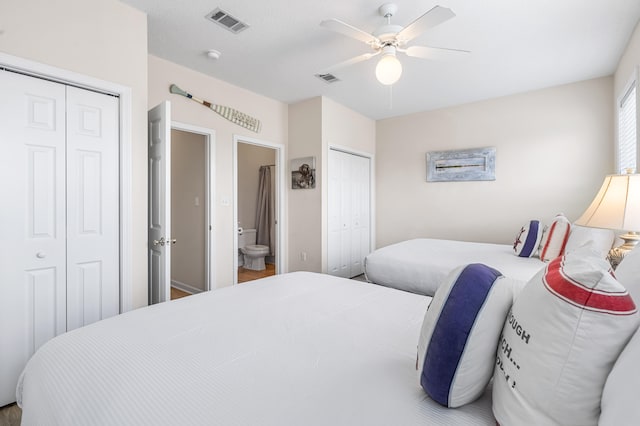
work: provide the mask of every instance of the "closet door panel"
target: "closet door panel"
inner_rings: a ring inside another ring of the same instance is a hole
[[[369,235],[370,234],[369,223],[370,210],[369,171],[370,159],[354,155],[349,155],[350,167],[352,171],[352,180],[353,196],[351,197],[352,207],[352,234],[351,243],[350,274],[351,278],[364,272],[363,258],[369,253],[368,247]]]
[[[0,139],[2,151],[0,158],[0,197],[2,201],[0,227],[0,347],[0,406],[14,401],[17,378],[26,362],[38,347],[48,339],[65,331],[66,325],[65,194],[65,91],[62,85],[6,71],[0,71]]]
[[[351,278],[364,272],[363,259],[369,253],[370,229],[370,159],[336,150],[329,149],[328,178],[328,274]]]
[[[68,285],[67,328],[71,330],[114,315],[119,314],[119,185],[118,160],[119,154],[118,115],[118,98],[73,87],[67,87],[67,173],[69,177],[67,184],[67,251]]]
[[[339,152],[333,150],[329,150],[328,173],[328,264],[328,273],[332,275],[340,275],[341,249],[341,235],[342,227],[340,203],[341,201],[341,194],[340,187],[342,179],[342,169],[340,161]]]

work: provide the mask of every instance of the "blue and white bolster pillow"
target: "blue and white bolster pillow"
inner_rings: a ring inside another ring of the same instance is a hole
[[[497,270],[482,264],[470,264],[453,270],[437,290],[425,315],[418,344],[418,370],[420,385],[433,400],[447,407],[458,407],[473,401],[482,395],[492,376],[495,362],[496,349],[506,316],[512,304],[516,286],[511,279],[505,278]]]
[[[531,220],[528,224],[522,227],[519,232],[513,245],[513,248],[516,255],[520,257],[532,257],[537,253],[543,234],[543,225],[537,220]]]

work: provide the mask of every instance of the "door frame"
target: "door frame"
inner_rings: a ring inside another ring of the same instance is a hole
[[[133,233],[133,213],[132,206],[133,200],[132,177],[132,91],[130,87],[125,86],[45,64],[0,52],[0,68],[4,68],[24,74],[86,89],[117,96],[119,100],[119,169],[120,247],[119,259],[120,269],[120,314],[129,311],[133,308],[133,247],[132,243]]]
[[[276,222],[276,238],[275,271],[277,275],[286,272],[284,259],[286,251],[284,245],[286,240],[284,233],[286,228],[285,217],[285,168],[285,150],[284,145],[249,137],[233,134],[233,226],[232,230],[233,234],[233,284],[238,284],[238,233],[237,229],[238,225],[238,143],[244,143],[269,148],[275,150],[275,163],[276,167],[275,186],[275,210],[274,214]]]
[[[206,236],[205,251],[205,292],[217,288],[216,279],[214,272],[216,240],[215,235],[215,199],[215,168],[216,132],[212,129],[193,125],[176,121],[171,121],[171,129],[192,133],[204,136],[205,140],[206,158],[206,184],[205,191],[207,199],[205,203],[206,209],[205,214],[209,231]]]

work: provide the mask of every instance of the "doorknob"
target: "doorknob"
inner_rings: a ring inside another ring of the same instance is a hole
[[[166,242],[164,237],[161,237],[160,240],[155,240],[154,239],[153,244],[156,245],[164,246]]]

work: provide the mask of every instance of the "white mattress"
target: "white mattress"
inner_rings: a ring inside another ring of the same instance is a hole
[[[381,248],[368,255],[365,259],[365,275],[370,282],[415,293],[432,296],[442,280],[456,267],[472,263],[483,263],[499,271],[504,275],[526,282],[545,265],[539,258],[523,258],[515,255],[512,246],[508,245],[432,239],[412,239]]]
[[[297,272],[185,298],[141,309],[78,329],[58,337],[43,346],[27,364],[18,386],[17,397],[23,411],[23,425],[416,425],[496,425],[491,410],[490,391],[474,403],[459,409],[447,409],[430,400],[419,386],[415,369],[416,349],[419,331],[429,298],[366,283],[318,274]]]

